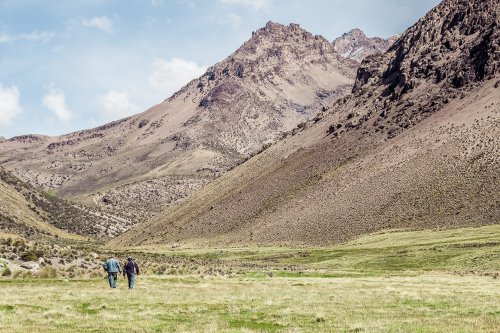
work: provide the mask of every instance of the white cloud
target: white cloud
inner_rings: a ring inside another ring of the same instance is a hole
[[[200,66],[193,62],[178,58],[173,58],[169,60],[158,58],[151,63],[153,72],[149,77],[150,83],[157,89],[162,90],[162,93],[171,94],[173,93],[191,80],[203,74],[206,70],[208,66]]]
[[[19,41],[24,41],[43,42],[43,43],[47,42],[55,36],[55,33],[51,32],[43,31],[39,31],[35,30],[30,33],[19,34],[15,35],[11,35],[3,33],[0,33],[0,43],[5,43]]]
[[[71,112],[66,104],[65,97],[63,90],[54,87],[54,84],[51,84],[49,91],[46,95],[44,95],[43,101],[43,105],[50,111],[55,114],[57,118],[61,121],[69,121],[73,116],[72,112]]]
[[[4,88],[0,82],[0,125],[10,125],[13,119],[23,111],[20,102],[20,92],[16,86],[6,87]]]
[[[91,28],[95,28],[108,33],[112,33],[113,31],[113,25],[114,25],[113,21],[109,18],[105,16],[100,16],[102,17],[94,17],[90,19],[82,19],[81,21],[81,25],[85,27]]]
[[[256,10],[258,10],[269,7],[271,4],[272,0],[219,0],[220,3],[228,5],[237,5],[246,7],[250,7]]]
[[[124,117],[138,113],[140,110],[138,106],[133,103],[128,93],[126,92],[121,92],[110,90],[105,94],[100,97],[100,103],[103,107],[105,113],[108,118],[115,118]]]

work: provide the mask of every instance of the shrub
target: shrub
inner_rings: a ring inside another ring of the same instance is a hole
[[[2,273],[2,276],[6,277],[11,275],[12,273],[12,272],[8,267],[4,269]]]
[[[45,267],[45,268],[41,270],[38,274],[38,277],[41,278],[56,278],[57,276],[57,270],[53,267]]]
[[[35,253],[31,252],[25,252],[20,255],[22,256],[20,256],[23,261],[36,261],[38,258]]]
[[[164,274],[165,274],[166,268],[167,270],[166,265],[162,264],[164,265],[161,265],[155,269],[154,273],[159,275]]]

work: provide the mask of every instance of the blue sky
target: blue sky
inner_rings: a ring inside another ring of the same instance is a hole
[[[68,0],[0,0],[0,136],[8,137],[30,133],[56,135],[100,125],[106,122],[144,111],[149,107],[162,101],[190,80],[202,74],[207,67],[225,58],[251,36],[251,32],[263,26],[270,20],[284,24],[297,23],[310,32],[322,35],[330,40],[355,27],[363,29],[367,35],[385,37],[404,31],[440,1],[436,0],[207,0]]]

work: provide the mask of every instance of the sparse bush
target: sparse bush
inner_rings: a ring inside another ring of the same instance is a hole
[[[102,278],[102,276],[103,276],[101,272],[97,271],[92,271],[89,275],[89,277],[94,278]]]
[[[57,270],[53,267],[46,267],[38,273],[38,277],[41,278],[56,278],[57,276]]]
[[[25,252],[20,255],[22,256],[20,256],[23,261],[36,261],[38,258],[35,253],[34,253],[30,251],[29,252]]]
[[[161,265],[154,270],[155,274],[160,274],[158,275],[165,274],[166,269],[166,265],[162,264],[164,265]]]
[[[30,271],[24,271],[18,270],[14,272],[12,276],[14,279],[21,278],[28,278],[33,276],[32,272]]]
[[[4,277],[7,277],[11,275],[12,273],[12,272],[8,267],[4,269],[2,273],[3,278]]]

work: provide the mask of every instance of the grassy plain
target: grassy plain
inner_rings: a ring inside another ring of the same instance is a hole
[[[207,265],[225,266],[230,274],[213,274],[147,275],[139,277],[136,289],[129,291],[122,279],[117,290],[108,290],[105,279],[0,279],[0,332],[102,332],[123,330],[129,332],[497,332],[500,325],[500,225],[487,227],[438,231],[388,232],[370,235],[344,245],[328,248],[241,248],[209,250],[189,249],[174,251],[142,249],[144,255],[163,256],[187,259],[194,258]]]

